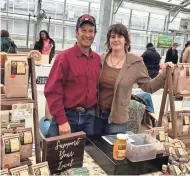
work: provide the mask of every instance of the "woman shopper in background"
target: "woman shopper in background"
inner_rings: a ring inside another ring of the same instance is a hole
[[[12,53],[16,53],[16,49],[17,47],[14,42],[15,41],[11,40],[9,33],[7,30],[1,30],[1,52]]]
[[[51,38],[50,37],[47,31],[43,30],[41,32],[40,30],[39,36],[40,40],[35,43],[34,50],[38,50],[41,54],[45,55],[49,55],[49,64],[50,64],[54,56],[55,52],[55,43],[53,39]]]
[[[95,127],[95,134],[104,133],[108,134],[125,133],[127,130],[127,125],[129,109],[129,104],[131,99],[131,95],[133,84],[137,83],[142,90],[152,93],[162,88],[165,82],[166,74],[166,69],[162,70],[160,74],[156,78],[152,79],[148,76],[148,73],[146,67],[143,62],[142,58],[128,51],[128,49],[131,43],[127,29],[124,25],[120,24],[115,24],[110,26],[107,33],[107,44],[108,52],[101,55],[102,72],[100,77],[99,84],[99,100],[100,118],[96,118]],[[166,63],[165,66],[166,68],[168,65],[173,66],[173,63]]]

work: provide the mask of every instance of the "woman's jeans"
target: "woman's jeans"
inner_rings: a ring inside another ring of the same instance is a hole
[[[126,133],[127,129],[127,123],[120,124],[112,123],[110,123],[109,125],[108,120],[110,114],[110,110],[100,110],[100,115],[99,119],[97,116],[95,119],[95,125],[94,130],[95,128],[94,134],[98,135],[107,134],[113,134],[122,133]]]
[[[65,112],[69,123],[71,128],[71,131],[72,133],[82,131],[86,133],[88,135],[93,135],[94,133],[94,126],[95,112],[95,108],[90,108],[92,109],[89,109],[84,112],[79,112],[75,110],[71,109],[65,109]],[[44,137],[49,137],[58,136],[59,134],[59,128],[55,118],[54,118],[50,120],[43,117],[40,121],[40,131]]]

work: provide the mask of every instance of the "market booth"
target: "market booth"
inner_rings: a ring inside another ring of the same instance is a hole
[[[52,174],[69,175],[134,175],[150,174],[151,173],[176,175],[185,174],[190,174],[190,161],[189,150],[190,128],[190,111],[186,111],[175,113],[175,104],[171,97],[173,97],[173,93],[171,88],[171,84],[168,84],[170,96],[170,111],[164,112],[164,108],[166,103],[163,99],[159,118],[143,115],[150,111],[145,99],[137,95],[132,97],[130,108],[129,127],[122,140],[124,142],[122,147],[116,147],[117,135],[101,135],[87,136],[82,132],[48,138],[44,138],[39,129],[39,119],[45,115],[40,110],[45,111],[45,100],[43,96],[43,86],[46,80],[51,67],[41,64],[41,56],[38,51],[33,51],[28,54],[12,55],[2,54],[1,61],[1,67],[3,71],[4,79],[1,87],[2,91],[1,96],[1,110],[7,110],[10,112],[6,115],[1,112],[1,169],[1,174],[23,175],[48,175]],[[178,87],[182,84],[183,76],[178,79],[175,85],[174,90],[183,97],[183,104],[188,110],[188,91],[190,92],[186,85]],[[185,70],[186,74],[190,66],[184,66],[177,72]],[[154,123],[146,123],[155,121],[156,118],[156,124],[163,127],[155,127]],[[166,83],[166,89],[163,98],[168,91]],[[40,69],[46,70],[41,75]],[[169,75],[167,81],[171,83]],[[189,75],[185,74],[186,81]],[[40,135],[42,139],[40,145]],[[167,75],[171,74],[169,70]],[[169,134],[175,134],[175,136]],[[170,138],[175,137],[175,139]]]

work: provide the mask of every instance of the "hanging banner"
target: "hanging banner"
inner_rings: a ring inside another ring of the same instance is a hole
[[[173,40],[173,36],[170,34],[158,34],[158,39],[157,48],[170,48],[172,46]]]

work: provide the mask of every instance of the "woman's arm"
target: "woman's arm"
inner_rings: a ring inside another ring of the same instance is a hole
[[[136,82],[142,90],[146,92],[153,93],[160,89],[161,87],[162,89],[165,83],[166,74],[166,70],[164,67],[162,70],[154,79],[151,79],[148,75],[148,73],[146,67],[143,62],[136,63],[138,64],[138,75],[136,81]]]

